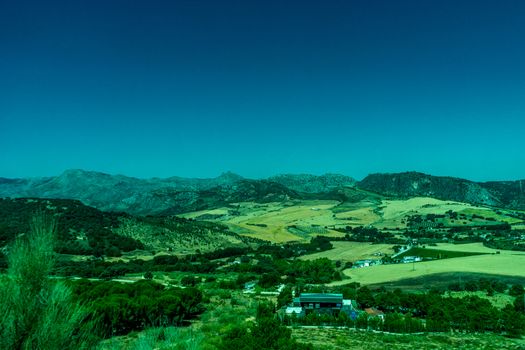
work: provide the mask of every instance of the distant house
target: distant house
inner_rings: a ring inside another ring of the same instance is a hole
[[[255,293],[255,288],[257,284],[257,281],[249,281],[251,282],[246,282],[244,285],[244,293],[248,294]]]
[[[362,311],[358,309],[357,304],[358,303],[354,300],[347,299],[343,299],[343,306],[341,310],[341,312],[343,312],[347,315],[353,320],[356,320],[359,315]]]
[[[304,316],[312,313],[337,315],[342,311],[352,318],[357,317],[360,311],[357,308],[356,301],[344,299],[342,294],[330,293],[302,293],[300,296],[293,299],[293,306],[290,306],[285,309],[285,314],[290,316],[293,312],[298,316]]]
[[[369,320],[371,318],[376,318],[374,317],[380,318],[383,322],[385,319],[385,314],[381,311],[373,307],[371,308],[365,308],[365,312],[368,316]]]
[[[302,307],[287,306],[285,310],[285,315],[289,317],[291,317],[294,315],[297,317],[302,317],[306,314],[305,313]]]
[[[359,260],[355,262],[354,263],[352,267],[355,268],[367,267],[381,264],[381,260],[375,259],[367,259],[363,260]]]
[[[418,262],[422,261],[422,257],[416,256],[406,256],[402,258],[402,263],[407,263]]]

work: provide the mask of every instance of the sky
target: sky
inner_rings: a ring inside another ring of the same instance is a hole
[[[436,175],[456,176],[479,181],[525,179],[525,1],[389,0],[294,1],[252,0],[187,0],[145,1],[121,0],[35,1],[0,1],[0,177],[14,178],[58,175],[66,169],[78,168],[139,177],[214,177],[228,170],[253,179],[281,173],[342,173],[359,179],[376,172],[419,171]]]

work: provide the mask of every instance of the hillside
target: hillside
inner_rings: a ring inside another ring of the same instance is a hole
[[[58,242],[55,249],[59,253],[79,255],[112,256],[119,256],[126,252],[142,249],[157,251],[171,251],[177,253],[192,253],[198,250],[207,251],[230,246],[245,246],[250,240],[231,232],[222,224],[203,221],[196,221],[175,217],[157,217],[153,216],[143,217],[138,217],[122,213],[106,212],[87,206],[76,200],[53,199],[20,198],[18,199],[0,199],[0,249],[5,249],[15,236],[28,232],[30,219],[35,212],[43,210],[53,213],[57,218],[57,234]]]
[[[383,174],[371,174],[357,184],[359,188],[396,198],[407,198],[420,196],[431,197],[444,200],[450,200],[480,205],[485,205],[517,209],[525,209],[525,193],[522,184],[523,181],[505,181],[480,183],[458,178],[448,177],[434,176],[416,172],[404,172],[406,173]]]
[[[343,203],[336,210],[345,210],[346,206],[355,207],[355,203],[364,201],[375,202],[384,196],[396,199],[404,199],[418,197],[429,197],[479,205],[525,210],[525,191],[521,181],[505,181],[480,183],[458,178],[434,176],[415,172],[392,174],[373,174],[358,182],[347,176],[334,174],[316,175],[301,174],[297,175],[286,174],[258,180],[244,178],[230,172],[208,179],[173,177],[162,179],[158,178],[144,179],[80,170],[69,170],[56,177],[17,179],[0,178],[0,197],[21,198],[25,197],[59,199],[74,199],[103,211],[125,212],[134,215],[171,215],[218,208],[241,202],[254,202],[263,203],[293,200],[336,200]]]

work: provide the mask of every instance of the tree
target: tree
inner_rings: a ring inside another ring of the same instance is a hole
[[[525,291],[522,285],[518,284],[514,284],[509,290],[509,295],[514,296],[516,297],[524,294],[525,292]]]
[[[0,283],[0,349],[82,349],[91,348],[95,340],[91,333],[93,324],[86,322],[87,316],[87,310],[74,301],[70,289],[62,282],[52,281],[48,278],[54,263],[54,256],[53,249],[57,224],[53,217],[43,212],[39,212],[33,216],[30,226],[30,234],[23,236],[19,236],[10,250],[8,258],[8,269],[6,278]]]
[[[153,278],[153,273],[151,271],[147,271],[144,275],[144,279],[148,280],[152,280]]]
[[[525,316],[515,311],[513,307],[507,304],[501,311],[502,330],[504,331],[507,336],[514,338],[519,338],[525,331]]]
[[[287,285],[280,293],[277,298],[277,307],[279,308],[287,305],[293,301],[292,289],[291,286]]]

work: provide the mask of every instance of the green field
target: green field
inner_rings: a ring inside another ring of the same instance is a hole
[[[485,254],[451,259],[444,259],[426,262],[421,262],[413,264],[401,264],[381,265],[355,269],[348,269],[343,272],[348,279],[341,281],[335,282],[332,284],[343,284],[351,282],[358,282],[365,285],[386,283],[436,274],[459,272],[464,273],[475,273],[514,277],[525,277],[525,254],[499,254],[489,255]]]
[[[377,259],[381,257],[379,254],[386,254],[391,255],[393,252],[392,245],[386,244],[374,244],[363,242],[335,241],[337,242],[332,242],[333,246],[333,249],[321,252],[305,255],[299,258],[305,260],[314,260],[320,258],[327,258],[331,260],[337,261],[337,260],[345,262],[349,261],[352,262],[362,259]]]

